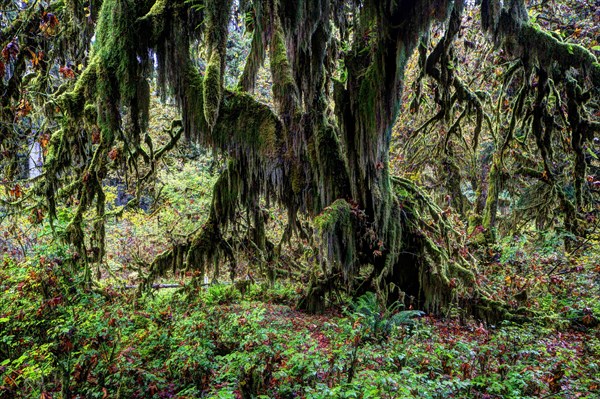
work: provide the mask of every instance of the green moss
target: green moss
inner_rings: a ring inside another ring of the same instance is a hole
[[[163,15],[170,1],[166,0],[156,0],[148,12],[143,18],[155,18]]]
[[[346,200],[338,199],[324,209],[322,213],[314,219],[315,227],[322,232],[326,232],[334,230],[335,227],[339,225],[347,226],[350,222],[351,206]]]
[[[281,134],[278,122],[271,117],[263,117],[258,128],[259,137],[258,138],[258,144],[261,153],[269,158],[272,158],[278,154],[281,142]]]
[[[498,202],[498,197],[500,192],[501,176],[500,177],[501,171],[500,153],[496,153],[493,158],[488,180],[488,189],[483,216],[482,225],[485,230],[487,237],[494,242],[495,236],[494,232],[496,224],[496,217]]]
[[[216,123],[219,113],[220,104],[222,99],[223,89],[225,63],[226,45],[228,31],[229,15],[232,3],[232,0],[207,0],[204,5],[205,6],[206,20],[207,64],[206,73],[204,78],[202,94],[204,103],[203,108],[204,116],[208,127],[211,131]]]
[[[123,99],[129,99],[135,96],[135,89],[133,83],[135,73],[137,49],[132,28],[136,19],[134,2],[130,0],[105,0],[100,11],[95,43],[93,49],[93,56],[98,57],[99,67],[104,70],[103,79],[115,79],[119,87],[119,93]],[[104,95],[101,91],[98,95]],[[113,100],[118,102],[118,98]]]
[[[65,135],[65,129],[59,129],[53,133],[50,139],[47,152],[45,158],[45,165],[46,169],[51,169],[55,168],[61,153],[62,153],[63,146]]]
[[[285,37],[279,25],[276,25],[274,33],[272,38],[270,50],[270,59],[271,73],[273,80],[273,84],[272,89],[275,101],[279,107],[279,111],[284,120],[293,118],[296,111],[297,94],[297,90],[292,73],[292,69],[287,56],[287,48],[285,42]]]
[[[86,100],[93,97],[96,89],[97,71],[97,59],[92,59],[90,63],[78,79],[73,90],[63,93],[56,101],[63,112],[75,119],[81,116],[82,113],[86,104]]]
[[[281,148],[282,139],[281,122],[269,107],[256,101],[250,94],[228,91],[223,101],[220,117],[211,137],[212,143],[221,149],[249,155],[253,153],[255,157],[264,157],[267,161],[277,157]]]
[[[360,118],[363,123],[363,129],[372,134],[377,133],[377,120],[379,119],[378,110],[382,105],[378,104],[379,100],[379,85],[382,84],[382,77],[378,70],[378,65],[373,62],[367,69],[361,79],[359,95],[359,106]]]
[[[202,92],[204,105],[203,106],[203,111],[205,119],[209,129],[213,129],[216,123],[219,114],[219,110],[222,97],[222,86],[221,63],[221,57],[215,53],[211,58],[207,66],[206,73],[203,83],[203,88]]]
[[[95,105],[96,104],[88,103],[84,106],[84,110],[83,115],[86,121],[90,124],[94,124],[97,120],[98,115],[97,113],[97,109]]]
[[[148,28],[152,33],[153,41],[156,41],[162,35],[164,31],[165,17],[165,13],[169,4],[169,0],[156,0],[155,2],[146,15],[139,19],[139,22],[152,25]]]
[[[285,89],[287,85],[294,85],[293,77],[291,75],[291,67],[288,60],[287,51],[284,34],[281,30],[277,30],[272,38],[271,61],[272,69],[279,78],[277,84],[279,85],[278,90],[273,89],[278,92]]]
[[[292,190],[294,194],[298,194],[302,192],[306,185],[306,179],[304,173],[303,166],[298,163],[294,163],[291,168],[291,184]]]

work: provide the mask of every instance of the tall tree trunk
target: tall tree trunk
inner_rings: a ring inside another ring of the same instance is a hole
[[[392,127],[398,114],[403,86],[406,64],[418,41],[421,29],[427,27],[430,19],[445,17],[447,10],[437,4],[425,2],[405,8],[392,2],[368,2],[360,15],[356,36],[354,47],[346,57],[347,81],[334,83],[334,98],[341,145],[345,152],[348,168],[349,192],[327,208],[316,221],[322,232],[330,263],[341,263],[341,272],[347,287],[351,293],[359,293],[366,288],[375,289],[390,301],[400,298],[421,300],[421,305],[433,310],[447,304],[450,290],[447,272],[442,266],[439,270],[428,261],[418,258],[426,245],[408,225],[413,215],[403,209],[391,179],[389,167],[389,153]],[[365,280],[357,280],[358,270],[365,265],[372,265],[370,276]],[[325,287],[314,287],[314,293],[322,296]],[[307,303],[312,304],[318,302],[311,298]],[[323,283],[330,284],[326,278]]]

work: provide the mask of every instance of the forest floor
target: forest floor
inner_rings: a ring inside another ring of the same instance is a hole
[[[496,245],[472,249],[479,262],[474,268],[478,284],[514,310],[527,309],[531,316],[519,325],[508,321],[492,324],[465,316],[458,306],[436,317],[398,306],[382,308],[373,295],[336,301],[324,315],[308,315],[294,308],[307,285],[281,278],[273,287],[265,283],[212,285],[205,289],[192,285],[188,273],[156,282],[180,283],[181,289],[161,289],[139,294],[136,290],[120,288],[128,284],[139,284],[146,271],[142,268],[173,241],[193,230],[207,202],[202,191],[192,196],[165,189],[169,204],[150,214],[132,211],[108,227],[106,262],[94,274],[95,284],[87,289],[77,252],[56,240],[47,224],[32,226],[22,217],[15,220],[0,238],[0,327],[0,399],[25,398],[56,399],[221,398],[600,398],[600,239],[593,237],[568,253],[564,251],[564,235],[559,231],[530,231],[501,239]],[[311,251],[300,241],[284,249],[285,255],[309,271]],[[272,213],[270,230],[281,230],[286,221],[280,213]],[[71,215],[65,212],[53,226],[58,233],[65,229]],[[192,170],[181,179],[196,185],[197,171]],[[255,272],[248,260],[238,275]]]
[[[13,264],[5,257],[0,279],[0,398],[348,398],[600,398],[600,330],[598,326],[598,291],[575,291],[567,284],[578,275],[593,279],[596,266],[561,275],[562,281],[547,279],[545,296],[539,291],[535,300],[527,303],[546,314],[523,324],[504,323],[490,325],[450,313],[444,318],[421,315],[419,311],[382,310],[373,296],[368,295],[321,315],[309,315],[293,309],[302,288],[296,285],[251,285],[242,293],[233,285],[214,285],[206,289],[160,290],[138,297],[133,290],[120,291],[108,286],[87,291],[78,288],[58,254],[38,257],[27,263]],[[510,286],[515,282],[504,277],[502,283]]]

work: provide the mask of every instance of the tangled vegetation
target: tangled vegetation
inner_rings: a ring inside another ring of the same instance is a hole
[[[598,360],[597,331],[600,318],[597,251],[600,202],[600,6],[592,1],[460,0],[51,0],[26,2],[3,0],[0,12],[0,185],[0,249],[4,252],[0,317],[0,396],[13,397],[22,387],[26,395],[74,397],[290,397],[413,396],[421,384],[431,397],[517,397],[598,391],[598,380],[572,377],[576,364],[594,375],[594,361],[576,363],[583,354]],[[330,363],[296,357],[311,344],[286,331],[290,346],[263,329],[269,318],[260,312],[282,313],[281,329],[307,328]],[[424,333],[435,347],[442,335],[431,337],[435,317],[446,317],[459,341],[445,342],[437,360],[408,356]],[[558,346],[563,332],[577,341],[568,354],[542,353],[540,340]],[[501,349],[500,340],[522,334],[523,354]],[[223,311],[237,329],[215,337],[210,330],[229,329],[212,312]],[[473,341],[502,358],[491,366]],[[142,365],[154,353],[151,377],[143,376]],[[103,324],[100,310],[113,315],[122,304],[121,314]],[[239,333],[253,337],[238,348]],[[156,294],[155,287],[182,289]],[[364,385],[377,374],[370,394]],[[176,342],[191,346],[182,353]],[[427,321],[412,320],[427,313]]]
[[[580,220],[591,201],[583,189],[586,184],[585,142],[590,142],[598,126],[586,108],[597,88],[600,68],[594,55],[586,47],[561,41],[532,22],[523,1],[481,3],[481,29],[514,60],[504,79],[507,87],[519,79],[510,122],[506,128],[486,111],[487,98],[473,90],[455,72],[455,45],[465,7],[461,2],[382,3],[308,2],[156,2],[115,0],[87,6],[88,14],[84,23],[77,4],[49,3],[38,12],[32,5],[7,14],[3,36],[11,39],[4,52],[9,71],[6,101],[20,100],[13,119],[29,115],[34,103],[40,109],[41,131],[47,130],[43,178],[30,191],[47,199],[38,209],[55,221],[57,202],[73,196],[78,204],[64,235],[80,252],[84,264],[101,264],[105,258],[106,198],[103,187],[109,167],[126,169],[138,187],[152,178],[156,163],[177,144],[181,136],[230,159],[215,187],[209,220],[199,231],[153,261],[147,283],[171,269],[198,269],[205,275],[207,263],[236,262],[228,228],[242,209],[252,220],[248,240],[268,258],[261,200],[287,208],[288,220],[283,242],[299,232],[298,215],[332,219],[319,224],[322,272],[313,275],[304,305],[313,311],[321,306],[324,296],[341,287],[354,296],[373,288],[389,300],[409,294],[428,310],[438,311],[448,305],[454,289],[448,282],[458,276],[465,287],[473,288],[474,274],[468,271],[469,262],[454,249],[436,244],[454,228],[441,222],[432,237],[418,233],[429,222],[420,216],[430,208],[411,180],[395,180],[390,171],[389,157],[393,125],[401,107],[407,62],[418,45],[421,70],[416,85],[430,77],[436,84],[438,112],[419,131],[442,120],[450,124],[445,140],[446,163],[454,170],[449,178],[453,208],[463,213],[460,173],[452,160],[451,135],[459,133],[461,120],[474,114],[476,120],[472,140],[476,148],[486,126],[497,141],[482,199],[484,206],[471,217],[484,229],[486,241],[494,241],[504,156],[518,126],[521,136],[534,135],[544,169],[524,168],[529,174],[541,176],[563,208],[566,231],[576,236],[585,236]],[[155,77],[162,97],[174,99],[181,113],[181,122],[173,121],[165,147],[156,149],[148,130],[151,79]],[[252,39],[238,88],[225,88],[227,48],[232,14],[245,17],[245,28]],[[574,198],[565,193],[553,164],[553,132],[556,127],[568,131],[574,159]],[[274,108],[261,104],[251,94],[260,67],[268,57]],[[25,43],[18,33],[41,18],[42,23],[30,27],[48,48],[37,52],[38,42]],[[7,155],[16,155],[19,140],[5,128],[3,144]],[[67,44],[63,34],[79,23],[94,26]],[[88,239],[83,232],[84,213],[95,208],[93,228]],[[486,303],[482,309],[490,309],[486,294],[475,287],[468,302]],[[444,32],[433,45],[429,32],[435,24]],[[64,64],[57,73],[76,82],[56,83],[56,65]],[[83,47],[89,56],[79,60],[69,58]],[[8,161],[6,177],[14,177],[14,166]],[[400,181],[406,201],[393,188]],[[420,104],[420,89],[412,102],[415,110]],[[199,44],[199,60],[189,49]],[[77,75],[71,65],[77,60]]]

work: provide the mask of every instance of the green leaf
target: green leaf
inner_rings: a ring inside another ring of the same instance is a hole
[[[0,318],[0,323],[6,323],[10,321],[11,320],[7,317],[3,317],[5,318]]]
[[[597,46],[593,46],[592,49],[592,50],[596,51],[600,51],[600,45],[595,45]]]

